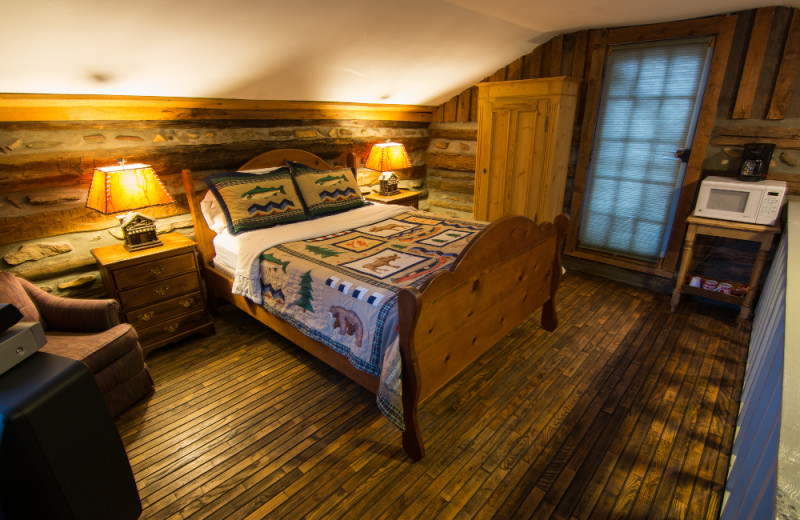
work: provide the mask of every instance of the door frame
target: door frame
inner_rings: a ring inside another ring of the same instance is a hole
[[[672,279],[676,271],[686,226],[686,219],[691,213],[706,153],[717,112],[718,103],[727,67],[738,15],[727,15],[692,20],[606,30],[590,31],[589,38],[590,57],[588,75],[586,81],[585,108],[582,123],[570,209],[572,223],[565,244],[565,254]],[[693,140],[692,151],[686,169],[677,206],[664,257],[657,262],[647,262],[580,248],[578,244],[578,229],[581,219],[588,172],[592,150],[606,59],[610,45],[699,36],[710,36],[715,38],[714,51]]]

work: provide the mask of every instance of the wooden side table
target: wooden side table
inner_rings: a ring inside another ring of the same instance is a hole
[[[740,306],[739,320],[743,321],[749,319],[752,313],[753,302],[758,288],[759,283],[774,236],[780,232],[780,227],[775,225],[771,226],[744,223],[689,216],[687,220],[688,225],[681,264],[671,302],[671,309],[674,313],[682,294],[691,294]],[[760,248],[752,268],[748,291],[744,296],[730,295],[689,285],[687,278],[692,260],[695,237],[699,234],[750,241],[759,242]]]
[[[391,195],[381,195],[378,193],[373,192],[365,196],[365,200],[386,204],[390,204],[410,206],[416,209],[418,208],[419,193],[415,191],[400,188],[399,193]]]
[[[131,252],[127,251],[121,243],[91,250],[97,261],[102,278],[109,296],[120,302],[123,321],[130,323],[136,329],[144,354],[189,335],[198,332],[210,335],[215,330],[208,314],[202,290],[195,242],[179,233],[170,233],[158,237],[164,242],[162,246]]]

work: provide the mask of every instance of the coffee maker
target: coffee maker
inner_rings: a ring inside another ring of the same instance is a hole
[[[769,143],[745,143],[741,163],[738,174],[738,180],[745,181],[751,182],[765,180],[775,146],[775,144]]]

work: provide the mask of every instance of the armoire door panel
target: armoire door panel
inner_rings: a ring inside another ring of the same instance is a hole
[[[478,85],[478,144],[476,168],[474,217],[483,220],[494,220],[504,215],[521,214],[539,221],[551,221],[562,209],[570,140],[555,139],[572,131],[579,81],[572,78],[542,78],[544,79],[485,83]]]
[[[500,216],[505,205],[505,185],[508,181],[507,176],[508,170],[507,155],[505,151],[505,147],[509,140],[512,113],[507,110],[492,110],[491,115],[491,153],[488,164],[488,173],[483,178],[488,196],[486,203],[486,220],[494,220]]]
[[[542,179],[544,168],[544,162],[547,156],[545,136],[545,130],[547,119],[547,111],[549,103],[546,99],[540,99],[535,101],[532,107],[517,113],[517,122],[515,136],[511,149],[513,154],[512,163],[512,175],[506,179],[507,185],[506,189],[511,194],[511,203],[505,214],[521,214],[530,216],[536,220],[542,192]]]

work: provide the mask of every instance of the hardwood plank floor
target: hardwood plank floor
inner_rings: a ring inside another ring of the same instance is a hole
[[[453,518],[717,518],[721,505],[746,358],[749,329],[736,328],[737,310],[683,299],[676,314],[669,313],[669,296],[572,271],[564,278],[557,305],[560,325],[552,334],[541,329],[536,314],[421,407],[420,419],[428,453],[422,461],[414,464],[402,452],[399,432],[380,415],[371,394],[229,305],[215,317],[217,335],[191,338],[152,353],[147,360],[156,383],[156,391],[116,420],[136,477],[144,508],[143,519],[340,518],[344,519]]]

